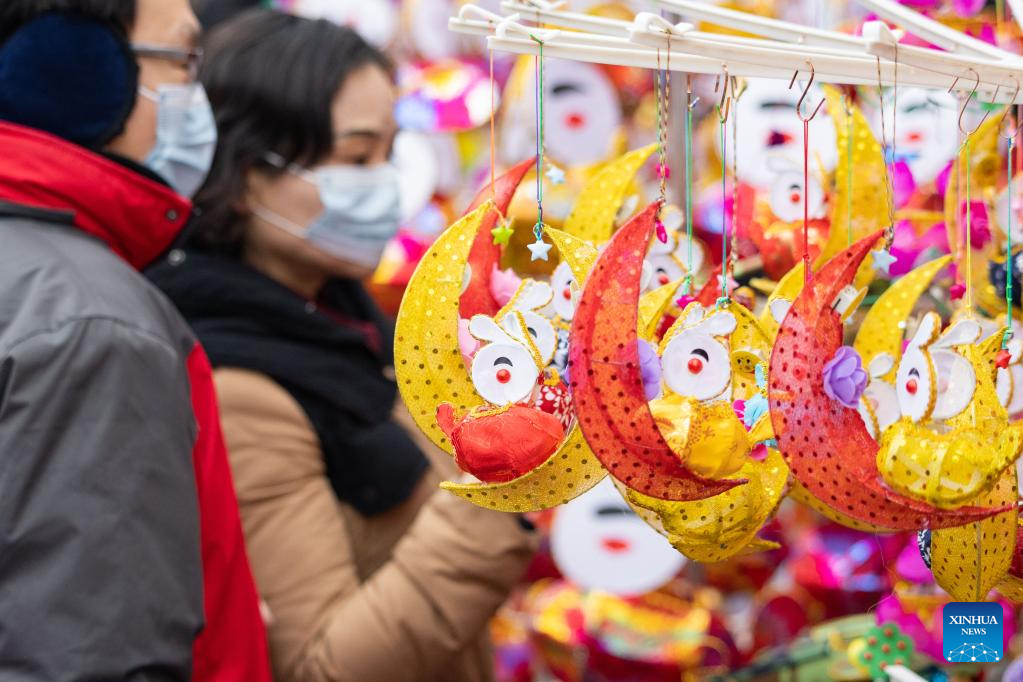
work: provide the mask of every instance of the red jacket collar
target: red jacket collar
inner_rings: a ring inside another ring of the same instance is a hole
[[[0,122],[0,200],[40,208],[74,213],[73,223],[80,229],[102,240],[116,253],[138,270],[146,267],[167,250],[188,219],[192,204],[171,189],[81,147],[34,129]]]

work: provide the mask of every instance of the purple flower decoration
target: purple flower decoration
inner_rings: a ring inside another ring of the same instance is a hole
[[[824,389],[826,394],[846,407],[855,409],[862,394],[868,382],[868,376],[862,365],[861,357],[852,347],[842,346],[837,350],[832,358],[825,365],[823,371]]]
[[[655,346],[644,339],[638,339],[638,350],[641,376],[646,400],[653,400],[660,392],[661,367]]]

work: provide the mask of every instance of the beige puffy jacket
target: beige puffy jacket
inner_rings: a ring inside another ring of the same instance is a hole
[[[237,369],[218,369],[215,374],[224,431],[237,490],[249,556],[259,592],[269,608],[268,634],[275,677],[278,682],[472,682],[492,679],[486,624],[520,577],[534,549],[535,540],[514,515],[480,509],[436,487],[439,481],[454,475],[450,457],[425,442],[402,406],[395,417],[415,437],[434,463],[407,503],[379,516],[367,518],[337,499],[327,479],[316,433],[300,407],[286,391],[263,374]]]

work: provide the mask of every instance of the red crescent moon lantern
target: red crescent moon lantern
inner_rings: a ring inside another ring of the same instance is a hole
[[[493,243],[491,232],[500,214],[506,213],[516,190],[525,174],[535,165],[535,159],[529,159],[518,164],[494,180],[492,192],[490,185],[485,186],[477,195],[463,215],[469,214],[492,197],[498,210],[489,212],[484,219],[471,248],[467,261],[470,267],[470,280],[469,285],[460,298],[460,316],[466,320],[477,314],[493,316],[501,307],[492,297],[489,285],[491,274],[500,261],[501,249],[499,245]]]
[[[577,417],[584,436],[599,460],[613,476],[630,488],[656,498],[677,501],[703,499],[717,495],[745,481],[704,479],[685,467],[663,439],[649,410],[642,383],[637,343],[638,305],[642,265],[653,230],[658,207],[655,203],[633,218],[617,232],[599,258],[587,280],[576,310],[570,337],[569,364],[570,384]]]
[[[876,468],[877,443],[871,438],[856,411],[843,406],[826,395],[823,384],[823,367],[843,342],[842,322],[832,306],[841,289],[852,282],[858,268],[882,234],[878,232],[854,244],[828,262],[796,299],[779,330],[770,362],[769,381],[769,407],[779,447],[794,476],[810,494],[826,506],[856,521],[893,530],[916,530],[924,528],[946,528],[974,522],[1005,510],[1000,508],[964,507],[952,510],[941,510],[895,493],[883,484]]]

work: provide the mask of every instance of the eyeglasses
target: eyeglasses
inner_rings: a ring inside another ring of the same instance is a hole
[[[197,47],[188,49],[177,48],[148,44],[132,44],[132,50],[138,56],[175,62],[186,67],[191,80],[197,80],[204,54],[202,49]]]

